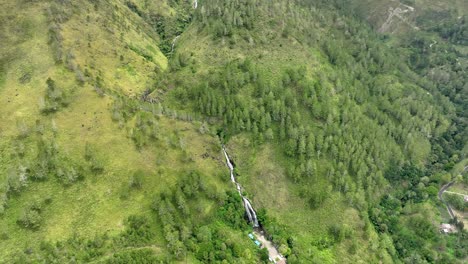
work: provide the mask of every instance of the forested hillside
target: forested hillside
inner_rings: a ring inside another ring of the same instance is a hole
[[[461,219],[450,220],[458,227],[452,235],[440,234],[438,225],[451,219],[437,194],[442,185],[455,181],[462,190],[468,185],[467,166],[468,31],[466,27],[467,9],[463,2],[453,0],[457,10],[423,1],[427,9],[420,9],[421,1],[403,1],[396,6],[415,8],[402,25],[379,20],[394,1],[337,0],[333,1],[183,0],[87,0],[28,0],[14,1],[0,0],[0,40],[0,227],[0,263],[269,263],[267,249],[260,249],[246,236],[254,230],[246,217],[241,197],[235,192],[222,151],[224,145],[235,165],[234,171],[244,197],[250,197],[262,230],[289,263],[464,263],[468,256],[468,238]]]
[[[438,91],[451,100],[456,108],[457,116],[454,120],[455,123],[442,138],[437,138],[438,143],[443,149],[446,154],[463,149],[468,139],[468,133],[466,129],[468,108],[467,95],[467,77],[468,58],[467,47],[468,35],[467,26],[468,4],[464,1],[384,1],[350,1],[346,8],[354,9],[354,14],[367,19],[376,30],[381,30],[385,23],[374,18],[392,17],[387,24],[393,27],[393,31],[389,30],[381,32],[396,46],[407,55],[408,65],[421,76],[431,81]],[[399,8],[410,10],[402,17],[395,17],[391,11]],[[410,29],[404,26],[409,22],[415,26]],[[444,155],[440,150],[438,156]]]

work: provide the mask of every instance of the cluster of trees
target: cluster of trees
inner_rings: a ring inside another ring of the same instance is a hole
[[[125,228],[120,234],[113,236],[108,235],[107,233],[85,238],[78,235],[74,235],[67,240],[54,242],[43,240],[38,248],[27,247],[23,250],[18,251],[14,258],[15,263],[36,263],[40,262],[55,263],[81,262],[86,263],[93,261],[99,260],[105,263],[171,263],[172,258],[166,254],[157,254],[150,247],[154,246],[155,240],[155,235],[152,221],[147,216],[131,215],[125,222]],[[42,221],[41,212],[46,204],[51,201],[47,199],[40,203],[35,202],[28,206],[21,217],[17,222],[26,228],[37,229],[40,225]],[[111,249],[115,254],[106,255]]]
[[[249,30],[253,29],[257,15],[257,9],[259,5],[258,1],[236,0],[231,1],[209,0],[202,3],[200,11],[196,13],[198,22],[204,27],[208,28],[212,32],[214,37],[232,36],[235,33],[236,29],[245,29]]]
[[[151,4],[146,3],[144,7],[140,7],[132,1],[125,1],[128,8],[146,21],[158,35],[160,40],[158,45],[161,52],[167,56],[172,56],[172,44],[175,38],[181,34],[190,23],[192,20],[192,5],[191,1],[168,1],[169,6],[174,10],[170,15],[166,15],[162,12],[158,12],[158,9],[152,8]]]
[[[42,222],[42,215],[41,217],[42,206],[39,202],[35,201],[34,202],[27,206],[23,211],[20,217],[17,222],[23,227],[35,230],[39,228]]]
[[[301,253],[293,247],[296,245],[290,231],[283,225],[278,222],[277,219],[269,215],[268,214],[266,208],[260,208],[257,212],[258,221],[267,232],[267,237],[277,245],[279,250],[282,255],[288,257],[289,260],[292,261]]]
[[[422,27],[425,31],[438,34],[441,38],[453,44],[458,45],[468,45],[467,21],[468,17],[467,15],[460,16],[458,11],[454,9],[450,9],[446,9],[438,10],[428,10],[424,12],[424,13],[417,17],[416,21],[420,27]]]
[[[80,180],[84,179],[84,176],[87,172],[86,167],[83,167],[81,163],[76,161],[71,160],[67,157],[59,153],[59,148],[56,143],[54,138],[49,138],[44,136],[39,138],[37,144],[37,153],[35,157],[32,157],[32,162],[28,162],[27,159],[23,161],[24,173],[24,178],[36,181],[42,181],[46,180],[51,176],[55,176],[57,180],[65,186],[70,185]],[[21,174],[17,178],[21,178]]]
[[[180,179],[178,183],[174,189],[160,195],[154,200],[153,208],[158,214],[160,220],[163,226],[164,234],[167,242],[168,249],[176,259],[183,259],[188,254],[192,254],[199,260],[205,263],[214,263],[225,260],[230,263],[240,259],[257,259],[261,256],[259,252],[252,252],[251,247],[245,249],[241,244],[235,242],[230,238],[232,229],[241,230],[247,230],[248,226],[244,216],[244,209],[239,195],[234,192],[229,192],[222,194],[211,191],[206,185],[200,174],[194,171]],[[202,212],[205,210],[201,205],[206,204],[208,198],[210,203],[214,202],[222,205],[216,205],[217,212],[213,218],[209,218]]]
[[[111,117],[113,121],[118,122],[121,127],[123,127],[126,121],[127,122],[137,111],[137,106],[133,101],[121,96],[122,97],[118,97],[114,98],[111,110]]]
[[[68,7],[69,1],[53,1],[50,5],[47,10],[47,14],[49,26],[49,44],[52,49],[54,59],[56,63],[61,63],[65,54],[63,42],[64,40],[61,30],[62,30],[61,25],[69,20],[73,11]]]
[[[467,59],[467,55],[462,52],[450,40],[444,40],[442,29],[433,29],[442,39],[422,33],[417,33],[413,36],[402,43],[402,47],[410,53],[409,64],[414,71],[430,80],[434,88],[448,98],[454,104],[455,109],[449,129],[442,136],[433,138],[433,152],[438,157],[438,161],[434,162],[434,168],[449,170],[457,162],[452,160],[453,158],[458,159],[464,154],[461,151],[468,140],[468,130],[466,129],[468,121],[468,95],[467,88],[468,78],[466,74],[467,68],[466,64],[461,62]],[[451,23],[445,28],[449,29],[457,26],[457,23]],[[462,19],[456,21],[464,21]]]
[[[146,145],[149,140],[153,140],[157,139],[158,135],[158,125],[155,117],[152,113],[146,112],[139,112],[136,116],[135,126],[133,127],[131,132],[131,136],[137,148],[139,149]]]
[[[430,198],[436,199],[438,187],[443,183],[440,178],[427,176],[427,172],[410,165],[388,171],[386,178],[396,187],[391,193],[384,196],[377,206],[370,208],[369,213],[370,219],[380,234],[388,234],[388,239],[393,240],[394,250],[388,250],[395,259],[402,259],[409,263],[415,258],[431,263],[435,262],[440,263],[452,263],[455,261],[451,255],[446,252],[436,250],[440,245],[446,243],[451,239],[438,234],[437,226],[432,223],[431,218],[427,216],[423,204],[428,202]],[[462,259],[466,256],[467,252],[463,247],[456,246],[454,247],[456,257]],[[463,238],[465,232],[455,235]]]
[[[340,85],[340,80],[333,81],[321,75],[314,80],[305,76],[305,67],[284,70],[282,80],[278,83],[269,82],[249,60],[234,61],[227,64],[221,71],[211,75],[208,82],[203,83],[188,93],[182,94],[188,98],[197,97],[196,109],[207,116],[214,117],[221,121],[224,134],[228,136],[245,131],[251,133],[258,145],[266,141],[282,142],[284,153],[295,160],[289,170],[289,175],[296,181],[313,180],[318,171],[317,164],[321,159],[328,158],[332,163],[326,168],[328,180],[333,184],[335,190],[354,193],[358,189],[378,188],[385,184],[382,171],[392,159],[397,164],[403,161],[406,153],[416,162],[423,160],[428,156],[430,149],[429,144],[422,134],[422,130],[435,130],[435,124],[439,123],[438,119],[427,121],[434,116],[427,116],[421,111],[416,113],[412,102],[400,107],[397,115],[376,108],[370,104],[360,106],[350,98],[340,98],[338,103],[332,99],[333,85]],[[406,113],[420,118],[405,126],[393,121],[396,117],[405,120],[401,115]],[[389,105],[384,96],[380,101]],[[369,107],[372,113],[363,114]],[[394,88],[394,93],[401,93]],[[417,107],[422,110],[423,105]]]
[[[389,75],[388,73],[399,72],[404,66],[392,52],[379,46],[379,40],[368,40],[373,33],[369,30],[362,30],[363,25],[350,19],[341,18],[328,18],[332,24],[340,23],[341,29],[334,32],[335,37],[333,41],[326,38],[320,43],[334,68],[335,73],[326,73],[330,76],[318,76],[314,79],[304,77],[307,68],[285,69],[281,83],[272,83],[265,79],[249,62],[229,62],[222,71],[198,88],[198,109],[209,116],[216,116],[223,120],[224,126],[231,135],[242,131],[252,131],[261,142],[267,139],[277,138],[281,139],[288,138],[287,154],[291,156],[311,155],[326,157],[327,151],[333,157],[345,153],[356,152],[356,148],[371,145],[372,150],[363,151],[351,162],[344,161],[344,168],[349,164],[363,164],[360,168],[349,170],[347,174],[355,174],[360,170],[361,177],[369,171],[379,172],[374,161],[363,163],[371,153],[376,156],[377,166],[383,165],[394,158],[398,164],[406,153],[416,163],[424,163],[431,151],[428,139],[439,135],[447,128],[448,123],[442,113],[447,104],[443,99],[428,97],[425,90],[411,84],[420,79],[410,73],[407,68],[397,75]],[[313,29],[314,25],[304,24],[305,16],[317,16],[316,11],[311,14],[295,13],[291,14],[289,23],[298,27],[289,34],[304,37],[302,30],[308,26]],[[296,178],[300,175],[311,175],[312,161],[307,159],[293,170]],[[244,91],[253,86],[258,103],[245,100],[247,96]],[[303,121],[312,117],[323,129],[312,129]],[[427,105],[439,99],[443,101],[441,107],[435,106],[428,109]],[[320,153],[306,150],[315,142]],[[378,146],[389,137],[391,138],[386,147]],[[281,125],[276,132],[272,122]],[[250,8],[239,6],[239,13]],[[371,131],[376,131],[374,135],[364,139]],[[332,99],[334,93],[339,93],[338,99]],[[342,31],[351,33],[344,37]],[[354,70],[349,71],[349,65],[353,65]],[[346,37],[347,48],[343,48]],[[325,150],[319,145],[324,142]],[[362,140],[371,141],[363,144]],[[343,169],[338,173],[343,175]]]
[[[85,84],[86,78],[80,66],[76,64],[74,54],[70,50],[66,51],[64,45],[64,38],[62,32],[62,24],[66,23],[72,16],[74,11],[74,7],[72,1],[56,1],[52,1],[48,7],[46,12],[48,20],[49,27],[48,38],[48,43],[51,48],[53,52],[53,57],[56,63],[59,64],[64,63],[70,71],[74,72],[76,76],[76,79],[79,84]],[[52,104],[51,108],[52,112],[56,111]],[[50,107],[45,107],[47,109]]]
[[[468,210],[468,202],[465,202],[464,197],[464,196],[458,194],[446,193],[444,195],[447,202],[457,210],[464,212]]]
[[[120,252],[113,255],[105,262],[111,264],[124,264],[130,263],[153,264],[167,264],[171,263],[168,258],[155,255],[153,250],[149,249],[141,249],[141,250],[125,252]]]
[[[41,101],[40,107],[42,112],[46,114],[55,112],[59,110],[60,108],[68,106],[69,102],[69,97],[66,91],[62,88],[57,86],[55,81],[49,77],[46,82],[47,85],[45,97]]]
[[[71,19],[71,18],[74,13],[75,8],[72,1],[60,1],[56,0],[51,2],[47,9],[48,27],[49,28],[48,35],[48,43],[52,50],[54,59],[57,64],[63,64],[72,72],[74,72],[77,81],[81,86],[86,82],[87,78],[83,72],[81,66],[76,63],[75,56],[71,50],[66,50],[64,46],[64,38],[62,32],[62,25]],[[57,111],[53,107],[51,112]]]
[[[8,170],[8,174],[5,182],[0,185],[0,215],[4,213],[8,205],[8,199],[12,196],[17,195],[32,182],[46,181],[52,178],[64,186],[69,186],[84,179],[86,175],[95,174],[101,174],[104,170],[104,163],[95,150],[90,144],[86,144],[84,154],[84,161],[80,160],[73,160],[61,153],[55,139],[57,132],[54,121],[50,126],[38,119],[36,123],[32,128],[23,122],[19,122],[18,127],[20,136],[14,141],[15,145],[14,151],[12,154],[13,161]],[[39,215],[40,210],[36,210],[34,206],[32,210],[26,210],[25,219],[32,218]],[[39,228],[39,226],[35,224],[35,228]],[[26,145],[31,147],[26,149]],[[27,223],[28,221],[19,221]],[[21,224],[25,226],[30,224]]]
[[[146,245],[154,239],[154,233],[147,218],[143,216],[132,215],[127,218],[125,230],[115,239],[118,240],[118,244],[125,247],[136,247]]]
[[[464,124],[460,120],[453,127],[451,120],[459,110],[437,88],[441,86],[414,73],[414,66],[408,67],[403,56],[395,56],[397,51],[382,45],[382,39],[365,24],[354,17],[339,12],[323,10],[324,2],[314,3],[299,1],[272,4],[255,1],[207,1],[196,12],[196,21],[202,30],[216,38],[238,35],[250,36],[259,46],[267,36],[272,42],[276,38],[294,38],[304,46],[318,47],[328,60],[330,69],[325,68],[310,76],[308,66],[280,67],[273,72],[282,78],[268,78],[265,69],[253,64],[249,58],[258,55],[245,52],[247,59],[230,61],[204,77],[195,88],[179,87],[173,91],[177,98],[188,103],[195,97],[194,109],[208,117],[211,122],[215,119],[226,138],[241,133],[251,134],[255,146],[267,142],[281,146],[290,167],[286,169],[291,178],[305,186],[312,189],[316,180],[325,178],[334,190],[344,193],[352,205],[364,211],[374,202],[379,203],[381,192],[391,179],[394,168],[405,171],[412,171],[402,164],[409,164],[413,168],[421,168],[430,163],[434,164],[434,168],[442,168],[458,161],[459,157],[452,155],[463,146],[463,136],[455,136],[455,142],[440,142],[440,138],[448,138]],[[438,183],[419,173],[408,173],[413,176],[408,187],[401,193],[391,195],[402,201],[420,202],[436,196]],[[405,231],[400,234],[389,233],[389,237],[399,241],[394,258],[409,258],[421,253],[410,235]],[[310,200],[312,208],[320,206],[326,197],[324,193],[304,192],[305,198]],[[458,92],[462,90],[463,70],[455,65],[456,79]],[[260,17],[283,17],[281,21],[264,23]],[[333,37],[320,37],[324,27]],[[236,43],[242,48],[253,42],[245,37],[245,43]],[[400,252],[407,242],[412,251]],[[423,43],[421,51],[428,50]],[[433,238],[427,234],[428,241]],[[398,217],[396,221],[404,221]]]
[[[180,111],[174,110],[160,103],[146,101],[144,96],[138,100],[134,98],[130,98],[123,96],[111,91],[107,91],[114,98],[111,108],[111,117],[114,122],[118,122],[120,128],[126,128],[129,136],[134,142],[136,147],[140,150],[154,141],[166,137],[170,139],[169,143],[174,147],[180,147],[182,151],[184,150],[179,141],[179,137],[177,133],[170,135],[161,135],[159,131],[159,120],[162,115],[168,118],[190,122],[197,120],[196,114],[192,111]]]

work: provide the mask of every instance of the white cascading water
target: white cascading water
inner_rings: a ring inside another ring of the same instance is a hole
[[[241,188],[240,184],[236,181],[234,174],[234,166],[233,166],[225,149],[223,145],[223,150],[226,161],[226,163],[230,171],[230,173],[231,181],[236,184],[236,188],[243,201],[244,206],[249,220],[253,225],[254,227],[258,227],[259,225],[256,213],[252,206],[250,202],[247,198],[243,196],[241,192]]]
[[[251,205],[250,201],[247,198],[243,197],[242,197],[244,204],[245,207],[249,217],[249,221],[252,222],[254,227],[258,227],[259,225],[257,218],[256,213],[252,206]]]
[[[180,36],[179,34],[178,36],[176,36],[173,40],[171,48],[171,53],[173,53],[175,45],[177,40]]]
[[[227,165],[230,171],[230,173],[231,181],[237,185],[238,185],[235,179],[234,174],[234,168],[227,154],[227,152],[226,152],[224,147],[223,146],[223,150],[225,157]]]

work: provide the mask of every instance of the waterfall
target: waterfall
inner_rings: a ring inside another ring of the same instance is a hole
[[[252,222],[254,227],[258,227],[259,225],[257,218],[256,213],[252,206],[251,205],[250,201],[247,198],[243,197],[242,196],[244,204],[244,205],[246,209],[249,219],[250,222]]]
[[[181,35],[179,35],[175,37],[172,43],[171,49],[171,53],[173,53],[175,45],[177,40],[180,36]]]
[[[224,148],[223,149],[223,150],[226,160],[227,165],[230,171],[230,175],[231,179],[232,182],[236,183],[237,187],[237,189],[240,189],[239,185],[236,181],[234,175],[234,168]]]
[[[250,202],[247,198],[243,196],[241,192],[241,188],[240,184],[236,181],[234,174],[234,167],[223,145],[223,150],[226,161],[226,163],[230,171],[231,182],[235,183],[236,187],[237,190],[242,199],[247,216],[249,220],[253,225],[254,227],[258,227],[259,225],[256,213],[252,206]]]

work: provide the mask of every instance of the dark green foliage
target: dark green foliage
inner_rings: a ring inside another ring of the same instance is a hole
[[[55,82],[55,81],[50,78],[48,78],[46,82],[47,85],[46,94],[42,102],[41,103],[41,111],[46,114],[55,112],[59,110],[60,108],[68,106],[69,102],[68,100],[68,96],[66,92],[63,88],[58,87]]]
[[[268,236],[275,244],[279,246],[283,245],[288,247],[294,250],[294,240],[290,233],[285,226],[279,223],[277,219],[272,217],[268,215],[266,210],[263,208],[257,211],[257,216],[259,221],[264,229],[268,232]]]
[[[264,262],[268,262],[269,260],[269,253],[267,248],[262,248],[260,251],[260,257],[261,255],[260,259]]]
[[[466,91],[468,78],[466,73],[467,69],[466,63],[459,63],[466,60],[467,56],[466,52],[461,52],[456,46],[462,47],[468,45],[467,40],[467,15],[459,17],[457,12],[446,10],[430,10],[418,17],[418,22],[427,32],[417,32],[404,40],[401,45],[410,53],[409,64],[414,70],[431,81],[431,85],[423,84],[432,92],[437,91],[449,98],[456,108],[456,116],[453,116],[453,122],[448,130],[440,137],[434,138],[433,151],[437,156],[438,160],[433,161],[433,166],[438,169],[450,169],[450,167],[443,167],[449,165],[454,154],[459,156],[461,150],[468,140],[468,130],[466,129],[468,121],[468,96]],[[428,34],[428,32],[438,34],[440,39],[432,34]]]
[[[7,57],[7,56],[2,54],[1,56],[0,54],[0,87],[2,87],[5,81],[6,73],[7,71],[6,67],[7,63],[6,63],[8,58]]]
[[[64,164],[57,168],[56,175],[61,182],[65,185],[68,186],[78,181],[83,179],[83,172],[82,168],[76,168],[71,165],[68,165],[71,163],[65,161]]]
[[[75,235],[65,241],[51,243],[47,241],[42,241],[37,251],[33,255],[27,256],[31,263],[35,263],[43,261],[50,263],[65,263],[74,262],[85,263],[97,260],[103,259],[105,253],[112,249],[112,253],[109,258],[105,258],[107,263],[168,263],[165,257],[157,256],[151,248],[153,246],[146,246],[151,244],[154,238],[154,234],[152,230],[150,220],[143,216],[131,215],[125,222],[125,228],[122,233],[114,237],[110,237],[106,234],[96,236],[87,238],[80,237]],[[31,207],[31,210],[38,210],[37,207]]]
[[[137,170],[132,176],[130,182],[130,187],[137,189],[141,189],[143,186],[144,172],[141,170]]]
[[[48,13],[50,27],[49,25],[49,45],[51,46],[53,53],[54,59],[56,63],[60,63],[62,62],[63,52],[63,37],[61,33],[61,30],[59,22],[55,20],[58,16],[57,6],[53,5],[49,8]]]
[[[244,218],[245,211],[244,210],[242,201],[240,196],[236,192],[232,191],[228,191],[226,201],[225,199],[224,204],[218,211],[218,213],[222,219],[232,227],[236,229],[246,229],[247,223]]]
[[[329,235],[333,238],[333,240],[337,243],[341,242],[344,238],[345,236],[345,232],[346,232],[342,226],[336,224],[329,227],[328,230]]]
[[[137,102],[137,101],[129,99],[129,98],[121,96],[116,96],[114,99],[111,109],[111,117],[113,121],[118,122],[121,127],[123,127],[124,123],[130,120],[135,114],[139,112],[140,107]],[[145,115],[145,112],[144,114],[141,115]]]
[[[263,143],[267,134],[267,139],[288,137],[283,142],[285,154],[295,160],[289,174],[296,181],[310,181],[317,171],[314,159],[322,157],[331,158],[333,162],[329,177],[334,189],[347,193],[352,183],[352,177],[362,184],[356,187],[366,189],[372,185],[371,192],[384,182],[381,171],[376,164],[387,165],[386,159],[401,162],[402,154],[396,143],[410,146],[407,154],[416,160],[429,154],[418,150],[422,147],[415,144],[427,144],[426,140],[419,137],[409,137],[407,133],[390,122],[386,123],[389,117],[404,120],[400,106],[398,115],[389,106],[391,100],[372,90],[376,100],[381,100],[382,109],[369,108],[367,116],[359,114],[358,106],[349,99],[340,102],[343,110],[338,113],[330,110],[336,107],[330,99],[330,80],[323,77],[313,80],[305,77],[304,67],[285,69],[281,88],[274,83],[266,84],[263,76],[249,60],[229,62],[223,70],[211,75],[208,82],[202,84],[192,91],[197,100],[196,108],[201,112],[212,117],[217,117],[222,124],[224,133],[230,135],[236,134],[242,131],[251,131],[256,144]],[[302,121],[308,118],[316,119],[324,128],[318,130]],[[243,93],[250,87],[254,87],[257,98],[250,99]],[[368,133],[370,126],[375,133],[371,136],[359,139]],[[418,134],[417,130],[422,129],[426,124],[422,121],[413,133]],[[373,152],[373,158],[378,162],[372,162],[365,156]],[[386,149],[377,145],[388,141]],[[388,133],[395,135],[389,142],[387,138]],[[408,115],[413,111],[411,106],[406,109]],[[359,145],[356,143],[363,140],[369,143]],[[352,150],[356,155],[345,155]],[[382,123],[388,124],[383,127],[378,125]],[[383,87],[381,91],[389,91]],[[339,120],[338,124],[332,120]],[[349,91],[358,93],[358,90]],[[303,113],[309,111],[310,115]],[[372,176],[366,178],[366,174]]]
[[[323,188],[317,189],[314,188],[306,194],[306,197],[309,197],[309,205],[312,209],[316,209],[320,207],[325,201],[328,198],[329,194],[326,189],[321,189]]]
[[[6,192],[2,190],[0,192],[0,215],[1,217],[4,213],[7,207],[8,197]]]
[[[136,117],[136,121],[134,129],[132,131],[132,138],[134,141],[137,148],[140,149],[149,143],[149,142],[158,138],[158,126],[156,118],[153,114],[145,112],[139,112]]]
[[[231,36],[236,33],[236,30],[243,29],[252,30],[254,26],[254,21],[256,18],[256,7],[259,5],[254,1],[230,1],[210,0],[204,2],[204,8],[197,13],[198,22],[203,26],[209,28],[215,37]]]
[[[147,50],[131,45],[127,45],[128,48],[137,54],[142,57],[146,60],[152,62],[153,62],[154,59],[150,52],[147,51]]]
[[[454,248],[455,252],[455,257],[459,259],[463,259],[467,257],[468,255],[468,234],[465,230],[465,232],[461,232],[452,236],[448,237],[447,242],[447,247],[452,248]]]
[[[23,211],[20,217],[17,222],[20,225],[25,228],[36,230],[41,226],[43,220],[41,214],[42,209],[42,205],[38,201],[34,201],[34,202],[27,206]]]
[[[149,243],[154,237],[153,231],[151,230],[150,221],[145,217],[141,216],[131,215],[127,220],[125,224],[126,228],[123,232],[117,239],[119,241],[118,244],[127,247],[131,246],[135,247],[145,245]]]
[[[432,221],[423,215],[417,209],[413,209],[412,215],[402,217],[405,207],[411,204],[427,202],[428,196],[426,193],[431,191],[432,186],[424,187],[432,183],[424,176],[425,172],[410,165],[406,165],[401,168],[389,171],[386,177],[392,181],[396,188],[392,191],[392,195],[387,195],[382,198],[379,205],[370,209],[369,213],[370,219],[376,228],[378,232],[390,234],[394,242],[395,248],[400,258],[409,260],[417,257],[429,262],[433,262],[437,259],[443,258],[443,254],[433,249],[432,244],[437,241],[443,241],[447,238],[437,233],[437,228]],[[437,191],[431,197],[435,198]]]
[[[409,220],[409,221],[408,225],[415,231],[416,235],[420,237],[425,239],[426,241],[430,241],[436,237],[436,232],[437,232],[432,223],[422,216],[412,216]]]
[[[125,3],[129,9],[137,14],[141,17],[143,16],[143,12],[139,10],[138,6],[137,6],[131,1],[126,1]]]
[[[162,53],[171,58],[173,54],[173,45],[175,38],[181,34],[185,30],[192,20],[192,8],[191,1],[169,1],[169,5],[176,11],[174,15],[166,16],[148,11],[149,12],[139,11],[141,10],[136,11],[137,7],[133,4],[131,9],[146,20],[158,34],[160,38],[160,42],[158,46]]]
[[[244,249],[228,239],[228,235],[231,230],[247,229],[247,222],[244,218],[244,209],[239,195],[234,192],[228,192],[223,200],[221,199],[221,205],[216,205],[216,215],[215,219],[205,219],[202,217],[194,218],[190,218],[191,214],[197,213],[192,206],[204,202],[207,198],[211,199],[215,198],[219,195],[207,195],[207,189],[203,180],[200,174],[195,171],[188,174],[180,179],[175,189],[168,192],[157,197],[153,204],[153,210],[157,213],[164,228],[164,236],[167,242],[169,252],[177,259],[181,260],[188,254],[194,254],[196,258],[204,263],[215,263],[219,261],[226,260],[232,262],[241,257]]]
[[[317,247],[319,250],[323,250],[328,249],[333,246],[334,242],[326,237],[322,237],[315,241],[313,245]]]
[[[84,239],[77,236],[72,237],[66,241],[53,243],[45,241],[41,241],[40,250],[38,255],[38,259],[44,259],[49,262],[53,263],[68,262],[72,260],[83,262],[88,262],[92,260],[97,258],[102,257],[105,247],[109,240],[108,236],[105,235],[101,236],[96,236],[93,238]]]
[[[452,206],[457,210],[463,211],[464,212],[468,210],[468,203],[464,201],[464,196],[455,194],[447,193],[444,194],[444,199]]]

